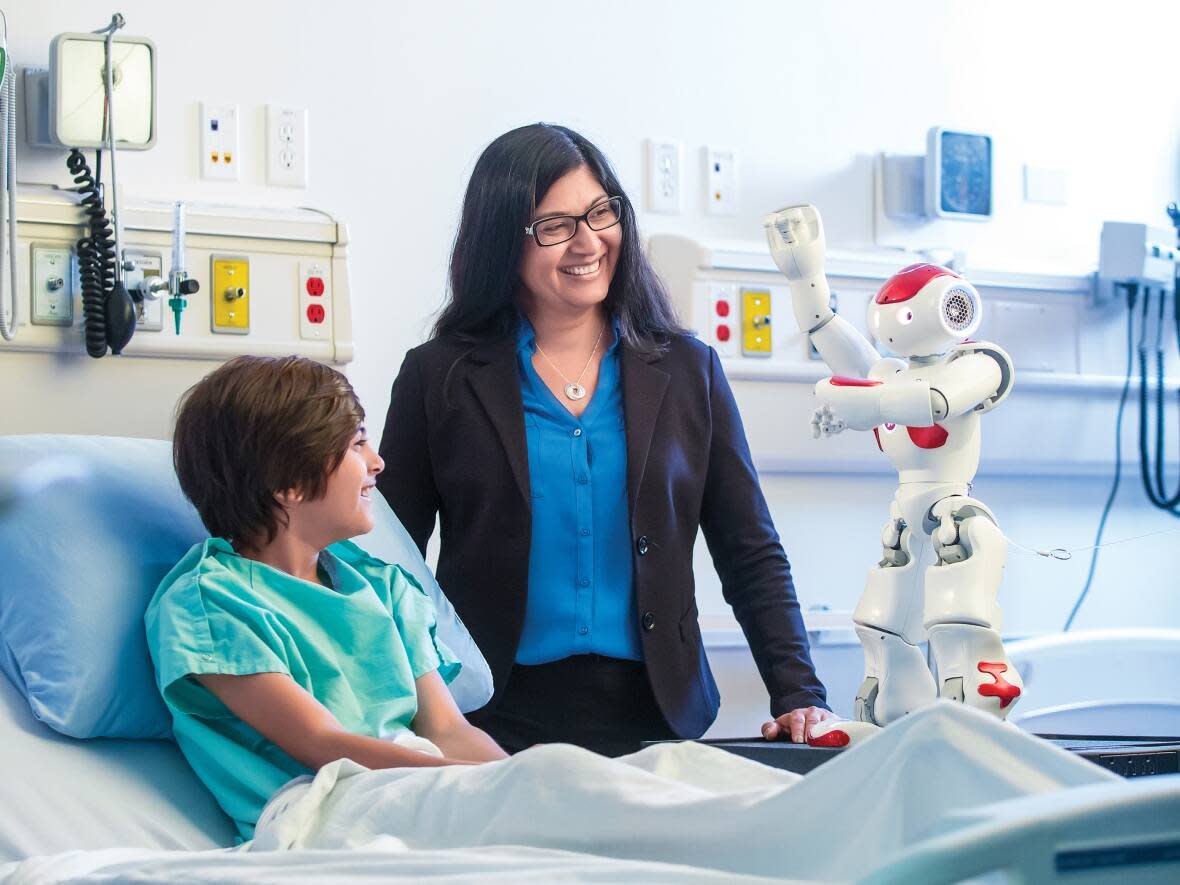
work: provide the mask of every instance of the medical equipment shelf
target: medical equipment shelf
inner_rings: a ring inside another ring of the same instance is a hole
[[[767,288],[774,297],[777,289],[786,301],[785,283],[764,243],[702,243],[681,235],[657,234],[649,238],[648,249],[654,264],[667,285],[683,321],[709,341],[714,316],[702,314],[697,292],[700,287]],[[989,313],[1050,311],[1037,321],[1054,327],[1057,339],[1073,340],[1080,324],[1096,321],[1101,325],[1116,314],[1095,309],[1096,271],[1092,269],[1064,272],[1059,268],[1040,270],[1008,270],[971,267],[968,274],[973,284],[997,304]],[[717,344],[729,380],[813,384],[828,373],[820,362],[807,359],[802,349],[781,350],[793,335],[793,324],[776,332],[775,354],[769,359],[740,357]],[[825,270],[843,304],[845,294],[856,304],[859,297],[872,292],[905,263],[922,260],[921,256],[900,252],[828,250]],[[1118,395],[1123,380],[1117,366],[1099,371],[1068,359],[1066,366],[1018,365],[1021,392]],[[1180,386],[1180,379],[1168,378],[1168,387]],[[787,317],[777,309],[773,311],[782,322]],[[848,313],[856,323],[857,310]]]
[[[186,227],[189,234],[206,234],[221,237],[234,237],[347,245],[347,227],[320,210],[238,206],[192,202],[188,204]],[[65,225],[75,227],[81,224],[82,216],[77,200],[72,194],[53,188],[26,185],[21,190],[17,205],[17,218],[20,223]],[[124,226],[135,231],[172,232],[173,203],[147,199],[130,199],[123,211]]]
[[[1088,297],[1094,292],[1094,272],[1068,273],[1021,272],[972,268],[970,279],[977,287],[1033,292],[1063,294]],[[832,278],[849,280],[854,279],[883,282],[908,261],[924,260],[920,256],[901,253],[864,253],[845,250],[828,250],[827,255],[827,273]],[[760,244],[757,248],[741,245],[713,247],[700,247],[699,267],[722,271],[779,273],[768,251]]]
[[[134,333],[117,358],[78,359],[91,351],[77,259],[78,240],[87,230],[78,192],[33,185],[22,187],[16,204],[20,240],[15,255],[23,280],[17,291],[17,335],[13,341],[0,341],[0,361],[9,377],[21,380],[0,390],[0,413],[17,416],[11,431],[91,433],[109,432],[114,414],[122,435],[163,439],[170,435],[171,403],[215,365],[243,353],[276,357],[296,354],[339,367],[351,363],[355,357],[347,227],[327,213],[311,209],[220,205],[131,197],[122,201],[120,220],[128,285],[140,294]],[[141,287],[148,277],[172,276],[169,267],[195,285],[185,299]],[[230,260],[245,275],[249,291],[234,290],[218,272]],[[61,267],[63,255],[73,268],[58,280],[47,279],[53,268]],[[53,283],[66,294],[48,300],[43,291]],[[313,299],[320,319],[304,322]],[[311,275],[317,280],[315,293],[308,290]],[[173,252],[181,258],[177,271]]]

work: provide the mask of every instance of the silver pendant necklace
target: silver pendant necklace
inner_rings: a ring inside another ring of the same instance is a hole
[[[587,392],[585,387],[580,383],[595,355],[598,349],[605,331],[606,324],[604,323],[588,360],[575,380],[571,381],[544,352],[537,341],[534,341],[537,351],[557,373],[565,383],[563,390],[566,397],[572,401],[577,401],[583,399]]]

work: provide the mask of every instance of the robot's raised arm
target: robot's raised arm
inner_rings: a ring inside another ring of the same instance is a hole
[[[880,357],[869,341],[849,323],[834,313],[830,306],[830,290],[824,271],[824,256],[826,245],[821,216],[816,208],[808,203],[784,208],[768,215],[763,222],[773,260],[790,282],[794,312],[799,329],[807,334],[830,369],[836,374],[864,378],[871,367]]]

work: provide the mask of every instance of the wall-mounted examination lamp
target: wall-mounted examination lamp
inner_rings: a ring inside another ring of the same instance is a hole
[[[113,25],[96,33],[62,33],[51,42],[49,68],[25,68],[27,139],[32,146],[110,149],[106,96],[107,74],[105,55],[109,29],[122,27],[122,16],[116,14]],[[154,146],[156,139],[156,48],[150,40],[140,37],[114,37],[112,32],[109,39],[111,56],[110,77],[112,99],[109,118],[118,122],[116,147],[126,150],[145,150]]]

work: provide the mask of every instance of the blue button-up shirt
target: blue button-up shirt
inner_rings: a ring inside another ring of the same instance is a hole
[[[518,341],[518,350],[532,501],[532,526],[527,607],[516,663],[535,665],[587,653],[634,660],[642,659],[634,598],[626,475],[627,461],[618,336],[603,356],[594,395],[580,418],[575,418],[557,399],[534,369],[535,335],[530,323],[522,319]]]

